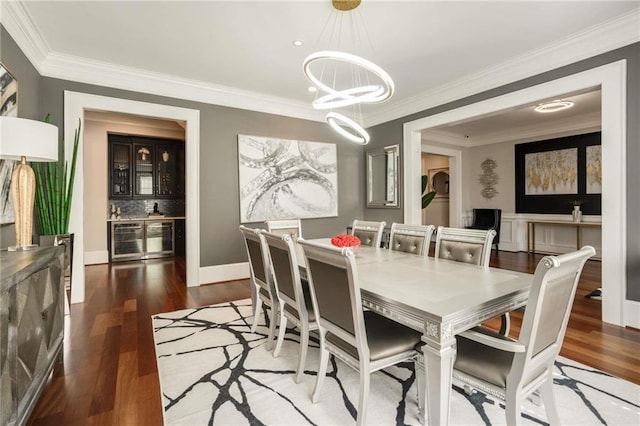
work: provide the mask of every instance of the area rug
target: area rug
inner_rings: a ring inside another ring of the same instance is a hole
[[[346,425],[355,423],[359,387],[358,372],[332,358],[319,401],[314,404],[310,400],[315,382],[318,360],[318,340],[311,341],[303,380],[297,385],[293,379],[297,363],[299,334],[293,329],[288,329],[279,358],[264,348],[268,331],[264,315],[256,333],[249,332],[252,319],[250,299],[223,304],[162,314],[153,316],[154,336],[165,425],[239,424],[264,425]],[[556,361],[556,377],[554,381],[562,423],[569,425],[640,425],[640,386],[561,357]],[[405,363],[373,374],[368,409],[368,425],[418,425],[417,388],[412,363]],[[497,425],[506,423],[503,404],[482,393],[475,393],[469,396],[455,386],[452,393],[450,423],[458,425]],[[523,406],[523,424],[547,424],[544,407],[527,400]]]

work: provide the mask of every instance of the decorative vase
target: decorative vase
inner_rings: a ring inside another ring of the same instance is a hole
[[[573,222],[581,222],[582,213],[579,205],[575,205],[572,214]]]

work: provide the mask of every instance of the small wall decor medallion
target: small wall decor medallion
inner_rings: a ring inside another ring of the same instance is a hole
[[[495,187],[499,180],[499,176],[494,172],[497,167],[497,162],[490,158],[486,158],[481,164],[482,174],[479,175],[479,182],[483,185],[483,189],[481,191],[481,195],[486,199],[490,199],[496,196],[498,192]]]

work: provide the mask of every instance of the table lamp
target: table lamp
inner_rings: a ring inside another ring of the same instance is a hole
[[[15,219],[16,245],[8,247],[9,251],[29,250],[38,246],[32,244],[32,234],[33,214],[36,185],[34,170],[27,164],[27,161],[47,162],[58,160],[58,130],[56,126],[44,122],[20,118],[1,116],[0,121],[0,158],[8,160],[17,160],[21,162],[14,167],[11,180],[11,190]]]

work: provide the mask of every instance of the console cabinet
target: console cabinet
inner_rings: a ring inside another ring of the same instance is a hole
[[[185,168],[184,141],[133,136],[110,134],[108,138],[109,154],[109,194],[111,198],[184,198],[185,192]]]
[[[0,251],[0,425],[21,425],[26,423],[51,373],[56,362],[61,356],[63,340],[64,318],[64,247],[56,246],[20,252]]]

